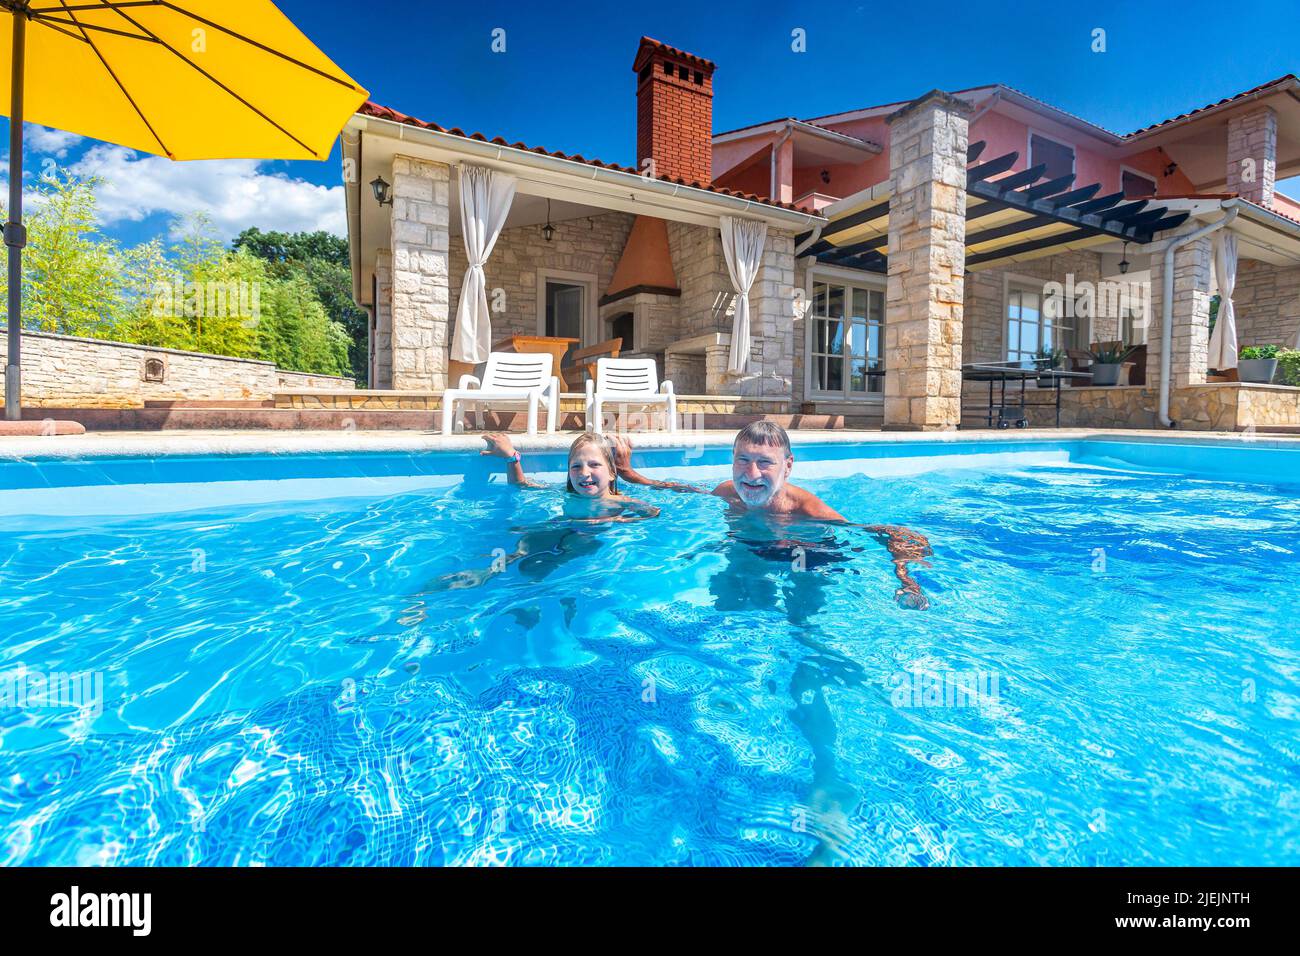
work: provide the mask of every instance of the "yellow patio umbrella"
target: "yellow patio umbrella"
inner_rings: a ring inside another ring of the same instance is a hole
[[[10,103],[9,221],[3,227],[8,253],[8,359],[6,373],[6,418],[20,418],[21,251],[26,240],[22,222],[22,137],[24,120],[178,160],[240,158],[324,160],[346,121],[368,94],[328,59],[268,0],[0,0],[0,10],[12,21],[12,45],[0,44],[0,104]]]

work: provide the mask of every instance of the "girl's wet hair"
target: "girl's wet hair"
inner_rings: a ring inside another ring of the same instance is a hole
[[[611,476],[610,489],[611,493],[618,494],[617,477],[617,471],[613,449],[608,439],[604,436],[589,432],[584,432],[575,439],[569,449],[566,461],[566,491],[572,494],[578,493],[571,483],[572,475],[567,463],[571,462],[574,455],[580,448],[589,445],[598,449],[601,453],[609,467]]]

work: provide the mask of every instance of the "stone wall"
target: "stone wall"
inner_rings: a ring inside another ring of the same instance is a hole
[[[1174,388],[1170,397],[1170,416],[1181,429],[1241,431],[1251,427],[1287,426],[1300,428],[1300,388],[1229,383],[1213,383]],[[1159,394],[1156,389],[1142,386],[1068,388],[1062,391],[1061,427],[1160,429],[1157,417]],[[1038,426],[1052,426],[1055,418],[1054,409],[1047,407],[1029,409],[1031,423]],[[1050,400],[1050,392],[1030,388],[1026,399],[1031,402]],[[966,424],[975,425],[977,416],[967,413]]]
[[[1005,315],[1005,291],[1008,277],[1034,280],[1044,284],[1053,280],[1064,284],[1067,276],[1073,275],[1076,286],[1081,282],[1097,283],[1102,279],[1100,254],[1084,251],[1074,251],[1016,264],[1012,266],[969,273],[966,278],[964,306],[963,363],[1005,361],[1006,320]],[[1118,317],[1114,315],[1099,315],[1092,318],[1090,342],[1118,339]]]
[[[677,333],[678,339],[685,339],[712,332],[730,332],[732,317],[730,302],[733,289],[724,258],[719,230],[670,220],[668,224],[669,246],[675,272],[681,292]]]
[[[22,343],[23,401],[29,407],[93,407],[122,408],[141,407],[146,400],[220,400],[267,401],[280,389],[350,389],[356,386],[352,379],[279,370],[269,362],[189,352],[25,330]],[[146,381],[146,363],[161,363],[162,382]],[[0,384],[5,377],[0,365]]]
[[[1300,266],[1282,267],[1253,260],[1241,259],[1233,296],[1240,346],[1275,344],[1293,348],[1300,347],[1296,337],[1300,332]]]
[[[586,218],[553,223],[555,231],[549,243],[544,237],[541,226],[532,225],[508,228],[501,232],[485,267],[487,293],[490,308],[500,307],[502,311],[491,311],[492,344],[511,334],[539,334],[538,315],[538,274],[544,270],[596,275],[596,297],[604,293],[611,281],[635,217],[627,213],[611,212]],[[450,321],[454,323],[462,284],[468,264],[463,239],[455,235],[451,244]]]

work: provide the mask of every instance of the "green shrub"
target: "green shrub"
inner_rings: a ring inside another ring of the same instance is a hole
[[[1289,386],[1300,387],[1300,350],[1280,350],[1277,355],[1278,363],[1278,369],[1275,378],[1275,383]]]
[[[1266,345],[1262,346],[1252,346],[1243,348],[1239,350],[1239,360],[1265,360],[1277,358],[1279,353],[1279,346],[1275,345]]]

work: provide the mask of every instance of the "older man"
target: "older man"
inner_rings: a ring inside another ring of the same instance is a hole
[[[733,443],[732,479],[719,484],[711,493],[728,501],[735,510],[764,512],[773,515],[857,526],[871,532],[890,551],[900,585],[896,593],[899,604],[918,609],[928,608],[928,600],[910,574],[908,565],[913,562],[929,567],[925,560],[932,552],[925,537],[908,529],[890,525],[863,525],[849,521],[811,492],[787,482],[795,462],[788,436],[783,427],[771,422],[759,421],[742,428]],[[614,440],[618,474],[625,482],[675,490],[702,492],[706,490],[676,482],[655,481],[639,474],[630,466],[631,446],[627,439]]]

